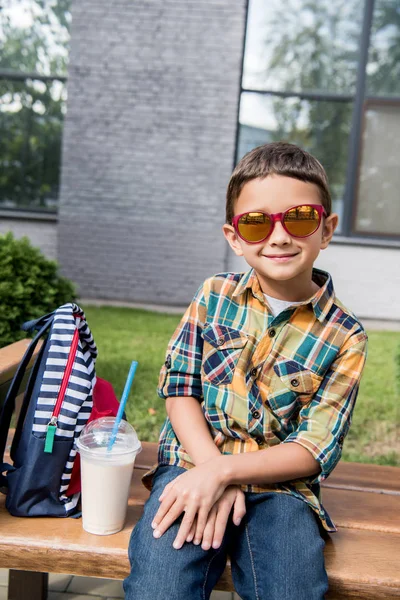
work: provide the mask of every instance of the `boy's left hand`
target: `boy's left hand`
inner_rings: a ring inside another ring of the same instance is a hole
[[[196,531],[196,537],[202,538],[210,510],[221,496],[227,486],[223,481],[221,475],[222,470],[219,457],[206,462],[192,468],[179,476],[167,485],[159,498],[161,504],[153,520],[154,537],[161,537],[182,513],[185,513],[173,545],[177,549],[181,548],[189,534],[195,519],[197,520]]]
[[[246,512],[245,495],[238,485],[232,485],[227,487],[219,499],[209,512],[207,523],[203,533],[203,538],[197,537],[197,521],[193,523],[192,528],[185,542],[192,542],[196,545],[201,544],[203,550],[208,550],[212,547],[217,550],[222,542],[230,516],[233,522],[237,527],[239,525]]]

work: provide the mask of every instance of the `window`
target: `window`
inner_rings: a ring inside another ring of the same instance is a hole
[[[69,5],[71,0],[3,0],[0,16],[0,208],[48,211],[56,211],[58,198],[61,145],[63,121],[66,109],[66,71],[68,56],[70,14]]]
[[[237,160],[252,148],[269,141],[284,140],[297,144],[314,154],[324,166],[329,178],[334,210],[340,217],[339,234],[350,236],[400,238],[399,170],[393,166],[400,163],[400,118],[400,14],[398,0],[334,0],[288,0],[283,4],[278,0],[249,0],[240,107]],[[381,203],[375,202],[378,195]]]
[[[380,102],[376,100],[365,103],[364,118],[356,210],[355,230],[359,233],[393,236],[400,233],[400,171],[399,167],[400,147],[400,101],[394,102]]]

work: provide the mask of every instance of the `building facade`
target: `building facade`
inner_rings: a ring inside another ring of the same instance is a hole
[[[72,4],[66,110],[63,127],[61,173],[56,213],[51,193],[42,194],[42,206],[13,204],[10,193],[0,205],[0,233],[10,229],[17,235],[26,234],[50,256],[58,258],[63,272],[78,284],[81,297],[102,300],[180,306],[187,304],[204,278],[217,272],[247,268],[229,251],[222,235],[226,185],[235,162],[247,151],[263,142],[280,139],[298,143],[317,156],[326,167],[330,178],[335,211],[341,216],[341,228],[330,247],[321,253],[317,266],[332,272],[338,297],[360,317],[400,320],[400,304],[394,301],[400,291],[400,181],[399,176],[400,140],[400,63],[389,64],[390,48],[400,34],[400,25],[390,21],[391,0],[337,1],[336,9],[326,0],[314,3],[292,0],[282,15],[279,2],[213,0],[115,1],[81,0]]]

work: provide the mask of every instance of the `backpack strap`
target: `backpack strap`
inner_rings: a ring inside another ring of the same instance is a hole
[[[2,470],[0,473],[0,487],[6,486],[6,478],[1,474],[7,468],[3,462],[8,433],[10,426],[12,415],[15,409],[15,401],[21,384],[27,368],[36,347],[39,341],[51,324],[52,320],[52,315],[45,315],[48,318],[42,326],[26,351],[14,376],[13,380],[9,388],[0,417],[0,465]]]
[[[52,312],[47,314],[40,317],[40,318],[28,321],[22,324],[21,328],[23,331],[30,332],[36,329],[37,330],[41,329],[45,323],[49,324],[49,323],[52,319],[55,313],[55,311]]]
[[[22,433],[23,427],[31,398],[36,379],[40,366],[42,358],[46,348],[46,344],[44,341],[31,371],[24,395],[23,401],[20,410],[18,420],[13,438],[10,453],[10,457],[14,463],[15,458],[14,455],[18,446]]]

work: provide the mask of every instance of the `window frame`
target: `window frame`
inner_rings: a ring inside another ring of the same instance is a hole
[[[254,88],[250,89],[243,87],[243,79],[247,31],[249,4],[251,0],[247,0],[245,28],[243,39],[243,49],[240,88],[237,116],[237,125],[234,160],[234,166],[237,162],[237,155],[239,143],[240,122],[239,118],[242,93],[255,93],[260,95],[279,96],[285,98],[294,97],[307,100],[342,102],[353,102],[352,115],[347,166],[345,177],[345,189],[343,197],[343,212],[341,222],[341,231],[333,237],[333,241],[341,243],[362,243],[381,246],[400,247],[400,235],[394,235],[376,232],[372,233],[361,232],[356,230],[356,214],[358,202],[358,188],[362,149],[365,106],[369,103],[400,103],[400,98],[387,96],[377,96],[366,95],[367,67],[368,62],[375,5],[376,0],[364,0],[362,24],[360,32],[359,51],[356,80],[355,94],[345,94],[310,92],[282,91],[259,89]]]

